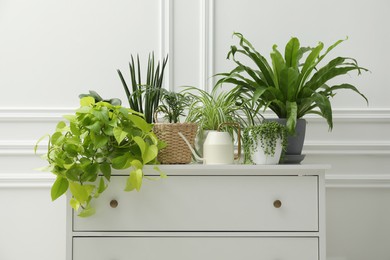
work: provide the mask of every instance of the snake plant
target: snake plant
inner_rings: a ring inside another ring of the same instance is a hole
[[[122,72],[118,69],[117,71],[127,96],[130,108],[145,115],[145,120],[149,123],[153,123],[153,119],[154,113],[159,104],[164,73],[165,68],[168,60],[168,55],[163,61],[161,65],[159,61],[155,67],[155,62],[154,53],[150,54],[149,53],[146,76],[146,82],[142,84],[141,69],[141,65],[138,54],[137,56],[137,60],[136,64],[132,55],[131,56],[131,62],[129,62],[130,81],[131,89],[128,86],[123,76]]]

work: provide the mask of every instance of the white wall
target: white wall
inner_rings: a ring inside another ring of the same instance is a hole
[[[225,59],[229,46],[238,42],[231,37],[233,31],[242,32],[262,53],[269,53],[274,42],[282,48],[291,36],[298,36],[302,45],[314,45],[321,40],[328,46],[338,39],[350,37],[332,53],[356,58],[362,66],[369,68],[371,72],[358,77],[353,74],[346,80],[357,85],[370,101],[369,108],[360,97],[347,92],[338,94],[334,99],[334,131],[329,133],[326,123],[318,117],[308,117],[307,137],[304,149],[306,156],[305,163],[331,164],[332,168],[327,175],[327,196],[328,260],[390,260],[390,254],[390,169],[390,105],[388,101],[390,94],[387,68],[390,55],[386,48],[390,45],[389,16],[390,2],[383,0],[336,0],[320,1],[316,0],[274,1],[244,0],[134,0],[100,1],[0,0],[0,7],[0,155],[0,259],[55,259],[64,260],[65,244],[65,203],[63,199],[52,203],[48,197],[53,177],[49,174],[36,172],[32,169],[45,165],[44,161],[33,155],[32,148],[37,138],[52,131],[62,114],[70,113],[78,104],[78,95],[94,88],[105,97],[117,97],[126,99],[116,72],[117,68],[126,71],[130,55],[139,53],[144,62],[148,53],[154,50],[158,58],[169,52],[170,62],[166,77],[166,87],[177,89],[182,85],[193,85],[206,89],[211,87],[210,75],[228,70],[233,65]]]

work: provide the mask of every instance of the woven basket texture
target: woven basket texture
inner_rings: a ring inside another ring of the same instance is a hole
[[[163,141],[167,144],[166,148],[159,151],[157,159],[162,164],[189,164],[192,160],[192,155],[190,150],[184,140],[179,136],[178,132],[180,132],[185,136],[192,146],[194,146],[195,138],[197,131],[197,125],[194,123],[156,123],[153,128],[153,132],[155,133],[159,140]]]

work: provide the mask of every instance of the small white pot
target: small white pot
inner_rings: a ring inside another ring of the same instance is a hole
[[[282,140],[278,139],[276,143],[275,151],[274,155],[267,155],[265,154],[263,149],[261,146],[261,142],[262,141],[258,140],[258,147],[253,152],[251,156],[252,160],[255,164],[260,164],[265,165],[263,164],[270,165],[279,164],[280,156],[281,158],[282,148]]]

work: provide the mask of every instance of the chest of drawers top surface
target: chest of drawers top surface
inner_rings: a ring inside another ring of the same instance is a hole
[[[291,164],[269,165],[242,165],[238,164],[228,165],[214,165],[192,164],[187,164],[183,165],[147,165],[143,168],[146,175],[159,175],[158,171],[154,170],[156,166],[162,171],[169,175],[180,175],[184,174],[203,175],[268,175],[319,175],[324,173],[331,166],[327,165],[295,165]],[[129,174],[125,169],[120,171],[114,171],[113,174],[116,175]]]

